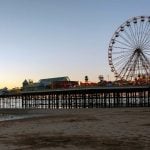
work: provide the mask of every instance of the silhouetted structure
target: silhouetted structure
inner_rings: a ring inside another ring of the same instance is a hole
[[[21,93],[16,94],[12,94],[0,95],[0,108],[19,108],[28,109],[32,108],[55,109],[64,109],[85,108],[98,108],[125,107],[150,107],[150,86],[128,86],[126,87],[92,87],[80,88],[59,89],[40,91],[24,91]]]
[[[46,90],[51,89],[66,88],[74,87],[78,86],[78,81],[70,81],[69,77],[65,76],[66,77],[62,77],[50,78],[38,80],[40,81],[36,83],[30,82],[29,83],[26,79],[23,83],[23,91],[35,91]]]

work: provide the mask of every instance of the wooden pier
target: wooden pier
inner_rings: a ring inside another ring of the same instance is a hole
[[[14,94],[0,95],[0,108],[9,108],[11,109],[15,108],[22,109],[30,109],[34,108],[43,109],[64,109],[85,108],[102,108],[123,107],[150,107],[150,86],[129,86],[125,87],[93,87],[79,88],[63,89],[59,89],[43,91],[25,91],[18,94]]]

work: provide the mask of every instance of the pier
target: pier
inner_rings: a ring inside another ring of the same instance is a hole
[[[31,109],[35,108],[40,109],[72,109],[79,108],[77,109],[84,108],[103,108],[124,107],[149,107],[150,105],[150,86],[128,86],[126,87],[89,87],[81,88],[59,89],[52,90],[38,91],[28,91],[22,92],[18,94],[12,94],[0,95],[0,108],[3,109],[7,108],[11,109],[15,108],[22,109]]]

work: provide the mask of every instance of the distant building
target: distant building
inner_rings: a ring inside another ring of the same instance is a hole
[[[54,78],[42,79],[39,81],[43,86],[47,86],[51,85],[56,82],[61,82],[68,81],[69,83],[70,80],[68,76],[64,76],[66,77],[58,77]]]
[[[36,83],[25,80],[23,83],[23,91],[37,91],[49,89],[67,88],[75,87],[78,86],[78,81],[70,81],[69,77],[67,76],[64,77],[50,78],[38,80],[40,81]]]
[[[0,95],[3,95],[8,94],[8,90],[6,86],[5,88],[1,89],[0,90]]]

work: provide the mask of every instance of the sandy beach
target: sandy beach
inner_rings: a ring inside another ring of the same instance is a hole
[[[63,110],[33,110],[25,111],[25,113],[35,115],[30,118],[6,121],[0,121],[0,149],[3,150],[150,150],[150,108],[111,108],[109,109],[85,109]],[[22,111],[18,113],[23,113]],[[34,114],[38,114],[37,116]]]

